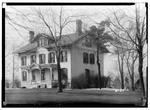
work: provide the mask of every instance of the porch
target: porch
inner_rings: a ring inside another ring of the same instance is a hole
[[[57,68],[56,64],[43,64],[45,65],[32,64],[30,67],[22,68],[22,74],[25,71],[27,71],[26,73],[28,74],[26,75],[25,75],[27,78],[26,77],[24,82],[24,75],[23,74],[22,80],[22,84],[21,82],[22,87],[29,88],[51,88],[55,87],[54,88],[58,87],[58,75]],[[62,71],[63,75],[62,73],[62,82],[63,84],[67,82],[68,74],[67,75],[67,71],[66,67],[65,70],[63,67]]]

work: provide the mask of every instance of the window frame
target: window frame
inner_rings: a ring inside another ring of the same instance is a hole
[[[43,47],[47,45],[48,45],[48,39],[44,38],[40,38],[39,41],[39,47]]]
[[[45,73],[45,69],[42,69],[41,72],[41,80],[44,81],[46,80]]]
[[[90,55],[90,64],[95,64],[95,56],[92,52]]]
[[[55,52],[51,52],[49,53],[48,54],[48,63],[55,63]]]
[[[21,66],[26,66],[27,64],[27,57],[26,56],[22,56],[21,59]]]
[[[89,62],[89,57],[88,59],[89,56],[87,52],[84,52],[83,55],[83,62],[84,64],[88,64]]]
[[[67,56],[68,58],[67,51],[63,50],[65,51],[61,51],[60,58],[60,62],[67,62],[67,58],[68,60]]]
[[[32,55],[30,56],[31,64],[36,63],[36,55]],[[35,61],[32,59],[34,59],[33,56],[35,56]]]
[[[22,71],[22,81],[27,81],[27,72],[26,71]]]
[[[46,56],[45,54],[39,54],[39,64],[45,64]],[[44,56],[44,61],[42,61],[42,56]]]
[[[36,81],[36,77],[35,73],[32,73],[32,81]],[[33,76],[34,76],[34,77],[33,78]]]

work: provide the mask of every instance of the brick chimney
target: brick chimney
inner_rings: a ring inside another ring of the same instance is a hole
[[[76,33],[79,37],[82,33],[82,21],[80,20],[76,20]]]
[[[34,38],[34,31],[29,31],[29,43],[33,43],[32,42]]]

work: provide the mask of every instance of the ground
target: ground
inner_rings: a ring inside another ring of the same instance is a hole
[[[85,89],[81,90],[77,89],[69,90],[64,90],[64,92],[60,93],[59,93],[57,89],[43,89],[39,88],[41,89],[17,89],[5,90],[5,102],[3,102],[3,105],[6,106],[20,106],[18,105],[25,106],[32,106],[34,103],[34,106],[77,106],[82,106],[86,107],[91,106],[105,106],[107,107],[108,105],[113,106],[140,106],[141,104],[140,98],[141,96],[140,92],[134,92],[128,91],[120,92],[116,92],[113,90],[104,90],[106,89],[98,90],[89,90]]]

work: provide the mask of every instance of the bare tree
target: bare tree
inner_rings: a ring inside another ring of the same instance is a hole
[[[37,7],[39,8],[33,7],[29,9],[31,10],[22,11],[15,8],[12,8],[18,13],[15,13],[15,15],[17,15],[19,16],[18,21],[17,21],[10,16],[14,14],[14,13],[10,12],[6,12],[6,16],[9,20],[11,22],[9,22],[17,31],[17,27],[27,30],[35,29],[40,30],[38,29],[43,30],[43,27],[49,34],[49,36],[53,38],[54,42],[54,49],[56,53],[57,65],[58,75],[59,91],[57,92],[63,92],[61,81],[61,72],[60,57],[62,50],[62,35],[64,34],[64,30],[67,26],[70,23],[74,22],[77,18],[77,17],[81,17],[81,15],[69,15],[65,14],[66,11],[62,6],[56,9],[52,7],[47,8],[43,8]],[[36,25],[38,24],[39,26]]]
[[[111,17],[107,16],[107,22],[108,22],[112,25],[108,25],[108,26],[110,30],[115,36],[116,37],[127,42],[129,42],[135,45],[135,46],[136,47],[131,49],[137,51],[138,54],[139,66],[138,68],[139,74],[141,85],[143,96],[144,98],[145,96],[145,90],[143,78],[143,51],[146,40],[146,11],[144,10],[141,11],[140,5],[136,4],[135,7],[134,13],[135,15],[131,17],[127,13],[122,10],[116,11],[115,10],[111,11]],[[141,9],[145,9],[145,6],[144,8]],[[132,8],[131,10],[133,10]],[[128,49],[127,47],[126,49]]]
[[[135,70],[135,64],[137,60],[138,56],[137,52],[134,50],[129,49],[126,53],[125,57],[125,61],[127,68],[129,76],[131,81],[132,91],[136,90],[135,89],[134,84]],[[133,48],[134,47],[132,43],[131,48]],[[125,46],[128,48],[128,45]]]

